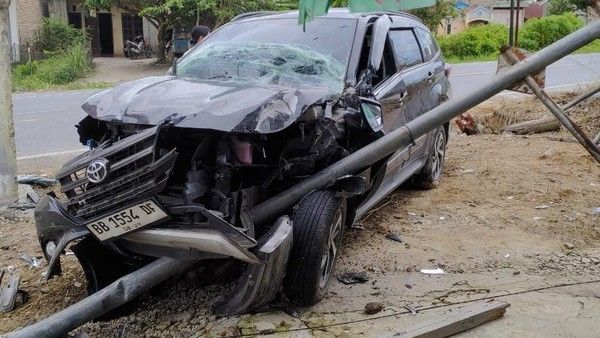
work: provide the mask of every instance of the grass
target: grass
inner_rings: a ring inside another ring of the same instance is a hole
[[[497,61],[499,53],[496,54],[472,56],[460,58],[454,57],[446,57],[447,62],[452,64],[467,63],[478,62],[493,61]],[[600,53],[600,38],[581,48],[572,54],[579,54]]]
[[[72,89],[97,88],[104,88],[110,85],[106,83],[91,82],[79,81],[93,72],[93,66],[88,57],[88,52],[86,48],[81,45],[76,45],[64,52],[58,53],[46,59],[31,62],[13,67],[12,74],[13,91],[65,90]]]

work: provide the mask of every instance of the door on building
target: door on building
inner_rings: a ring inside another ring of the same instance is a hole
[[[141,17],[137,15],[128,13],[122,13],[122,21],[123,37],[124,41],[134,41],[135,37],[143,35],[143,22]]]
[[[112,24],[112,17],[111,13],[98,13],[98,27],[100,46],[100,54],[103,56],[112,56],[114,53],[113,35]]]

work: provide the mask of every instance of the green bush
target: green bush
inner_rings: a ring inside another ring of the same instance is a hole
[[[542,18],[529,20],[523,25],[520,31],[520,46],[523,48],[531,51],[535,51],[545,47],[582,27],[584,23],[581,19],[577,18],[574,13],[568,13],[561,15],[552,15]]]
[[[438,40],[441,48],[445,56],[449,58],[465,58],[492,55],[498,53],[502,45],[506,44],[508,39],[508,29],[505,25],[497,24],[488,24],[471,27],[462,32],[452,35],[440,37]]]
[[[13,89],[18,90],[31,90],[50,89],[58,85],[65,85],[84,77],[92,71],[92,65],[88,59],[87,50],[82,44],[72,46],[67,51],[56,52],[53,56],[43,60],[29,62],[29,63],[17,66],[13,70],[12,76],[13,82]]]
[[[31,41],[33,46],[36,51],[41,52],[45,55],[52,55],[56,53],[65,52],[74,46],[85,44],[86,38],[83,32],[79,29],[72,27],[58,18],[45,18],[42,23],[41,27],[35,31]]]

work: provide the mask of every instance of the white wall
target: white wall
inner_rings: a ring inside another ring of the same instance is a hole
[[[143,18],[143,34],[147,42],[148,42],[152,49],[156,51],[156,47],[158,40],[158,33],[156,28],[145,18]]]
[[[17,20],[18,17],[17,12],[17,0],[11,0],[9,8],[9,40],[11,44],[11,58],[13,62],[20,62],[20,45],[19,32]]]

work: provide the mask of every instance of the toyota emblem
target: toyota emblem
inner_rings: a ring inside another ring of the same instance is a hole
[[[107,178],[108,174],[108,161],[104,159],[98,159],[89,164],[86,170],[86,175],[88,179],[91,183],[97,184],[103,182]]]

